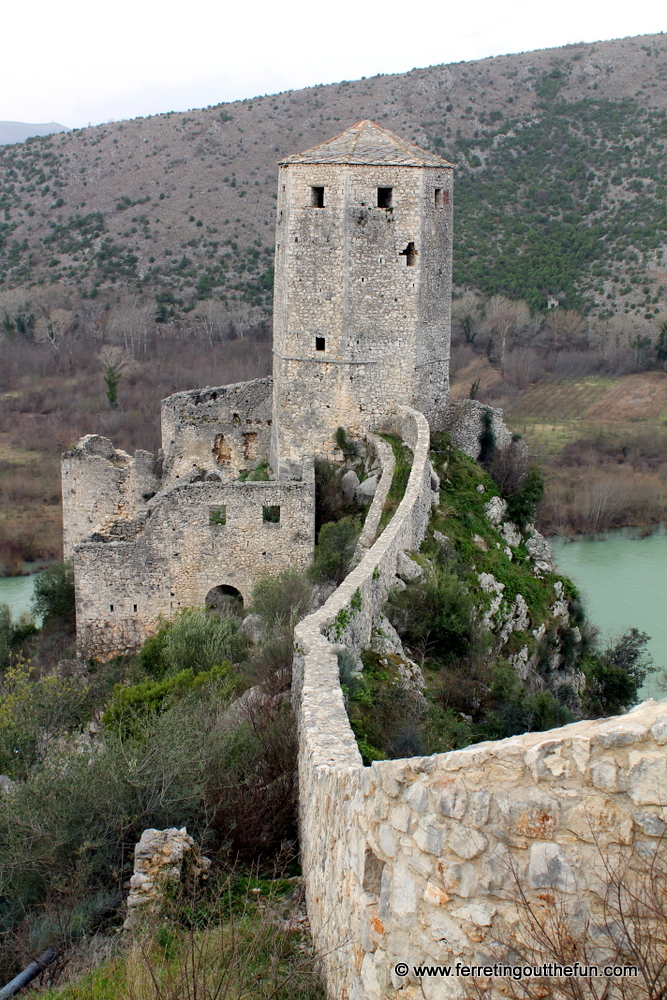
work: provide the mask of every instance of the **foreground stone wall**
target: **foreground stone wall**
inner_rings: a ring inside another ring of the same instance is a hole
[[[134,521],[117,522],[107,534],[99,532],[73,549],[76,590],[77,638],[82,654],[103,657],[136,649],[157,627],[159,614],[170,620],[181,608],[203,605],[210,590],[222,586],[235,588],[247,602],[259,575],[276,574],[290,564],[302,569],[310,563],[314,544],[314,479],[311,467],[303,482],[205,482],[176,484],[152,499]],[[265,520],[267,512],[279,521]]]
[[[600,958],[609,939],[604,932],[602,857],[636,848],[641,854],[659,843],[667,818],[667,703],[648,702],[622,717],[574,724],[545,733],[533,733],[440,755],[376,762],[364,768],[348,720],[338,678],[337,643],[358,650],[368,643],[372,623],[394,578],[399,551],[417,548],[426,529],[432,482],[428,459],[428,430],[421,415],[404,409],[400,431],[413,447],[415,458],[406,495],[391,523],[328,602],[296,628],[294,700],[298,721],[301,843],[309,919],[325,971],[330,1000],[439,1000],[470,996],[466,979],[414,976],[411,967],[424,964],[485,964],[505,958],[524,933],[517,904],[517,883],[538,906],[561,899],[575,933],[595,935]],[[399,977],[394,970],[398,962],[408,963],[408,975]]]

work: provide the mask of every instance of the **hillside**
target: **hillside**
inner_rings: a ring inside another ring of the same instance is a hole
[[[251,306],[265,314],[270,310],[276,161],[285,154],[314,145],[361,118],[372,117],[403,136],[450,158],[457,165],[455,283],[527,299],[532,308],[545,308],[548,296],[599,315],[627,309],[653,315],[664,306],[667,269],[662,250],[667,186],[667,39],[661,34],[491,58],[262,97],[181,114],[174,112],[33,140],[1,150],[0,288],[16,290],[5,302],[6,310],[27,309],[33,284],[58,285],[73,307],[80,298],[123,288],[150,296],[161,322],[179,319],[199,301],[213,295],[233,313]]]

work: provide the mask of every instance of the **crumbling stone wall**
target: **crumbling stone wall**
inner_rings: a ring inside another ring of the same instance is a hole
[[[218,476],[225,482],[237,479],[242,472],[250,470],[269,458],[272,419],[271,404],[273,383],[271,377],[247,382],[177,393],[163,400],[161,417],[164,486],[188,477],[199,471]]]
[[[371,626],[395,574],[401,552],[418,547],[426,527],[432,485],[428,459],[428,427],[420,414],[411,415],[419,431],[411,478],[403,501],[386,530],[323,608],[300,623],[295,632],[294,704],[298,720],[301,846],[309,918],[317,948],[323,953],[328,995],[333,1000],[441,1000],[467,997],[466,979],[414,977],[412,966],[456,963],[486,965],[507,954],[507,944],[519,932],[516,880],[529,895],[560,894],[582,928],[604,926],[600,850],[626,850],[635,841],[644,852],[657,844],[665,828],[667,772],[667,701],[647,703],[615,719],[579,722],[547,733],[532,733],[439,755],[376,762],[364,768],[347,716],[338,677],[337,642],[358,650],[368,643]],[[408,976],[398,976],[394,970],[399,961],[409,966]]]
[[[495,446],[501,451],[505,450],[512,442],[512,435],[504,423],[502,411],[481,403],[477,400],[467,399],[451,403],[448,408],[444,425],[450,430],[451,442],[453,446],[475,460],[479,458],[481,451],[481,437],[485,427],[485,419],[488,415]]]
[[[221,585],[235,588],[247,602],[259,575],[275,574],[290,564],[303,569],[311,560],[314,543],[314,479],[311,465],[306,478],[300,482],[204,482],[175,484],[153,498],[135,520],[115,522],[107,532],[99,531],[73,549],[76,589],[77,637],[81,651],[88,656],[105,657],[135,649],[156,629],[159,614],[170,620],[183,607],[203,605],[210,590]],[[266,520],[267,515],[280,520]]]
[[[155,457],[147,451],[138,450],[133,458],[123,451],[115,449],[111,441],[99,435],[86,435],[62,458],[63,536],[64,558],[71,558],[74,545],[81,541],[100,526],[104,526],[119,518],[134,518],[159,488],[160,482],[155,466]]]

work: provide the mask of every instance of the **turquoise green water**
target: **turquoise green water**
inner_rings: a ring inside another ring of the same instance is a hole
[[[0,577],[0,604],[5,603],[9,605],[13,618],[17,618],[22,611],[29,611],[30,601],[33,591],[34,583],[37,573],[28,576],[10,577]]]
[[[639,537],[636,529],[623,529],[607,533],[599,539],[583,538],[571,542],[552,538],[551,543],[559,571],[573,580],[584,597],[589,619],[600,628],[604,637],[614,637],[634,626],[652,637],[648,647],[656,665],[667,669],[667,532],[662,527],[646,538]],[[666,697],[667,692],[656,689],[655,676],[648,678],[643,693],[646,697]]]

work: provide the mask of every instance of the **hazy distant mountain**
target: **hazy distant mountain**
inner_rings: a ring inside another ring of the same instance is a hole
[[[35,124],[19,122],[0,121],[0,145],[6,145],[23,142],[29,137],[40,136],[46,136],[52,134],[72,131],[69,127],[54,122],[42,124]]]

